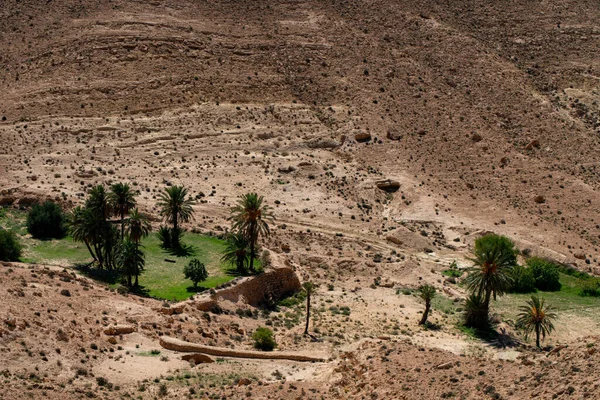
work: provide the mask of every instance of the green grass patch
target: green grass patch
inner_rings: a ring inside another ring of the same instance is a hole
[[[188,232],[184,234],[182,242],[191,249],[189,254],[184,257],[178,257],[161,248],[159,240],[153,231],[150,236],[142,241],[143,249],[146,259],[146,271],[139,277],[139,282],[148,292],[149,296],[170,300],[183,300],[194,294],[192,290],[192,282],[184,278],[183,267],[193,258],[197,258],[206,265],[209,275],[207,280],[198,284],[199,288],[213,288],[234,278],[235,274],[231,269],[231,265],[221,262],[220,258],[226,245],[225,241],[215,237]],[[22,262],[52,265],[67,266],[91,262],[92,259],[84,243],[76,243],[69,237],[58,240],[39,240],[31,238],[27,233],[25,222],[27,217],[25,212],[8,208],[0,208],[0,226],[13,231],[17,233],[23,245]],[[260,263],[256,262],[257,269],[261,268]]]
[[[442,274],[448,277],[451,277],[458,278],[462,276],[463,273],[464,272],[457,269],[447,269],[443,271],[442,270]]]
[[[600,313],[598,313],[598,306],[600,306],[600,299],[596,297],[591,297],[581,296],[581,289],[585,285],[586,279],[581,279],[573,275],[568,275],[561,272],[559,280],[562,286],[559,291],[550,292],[538,291],[537,295],[545,299],[547,304],[552,305],[558,314],[573,314],[584,317],[588,317],[600,324]],[[527,300],[531,298],[531,294],[509,294],[499,297],[497,301],[491,303],[492,310],[502,315],[503,319],[515,321],[519,312],[519,307],[525,304]]]

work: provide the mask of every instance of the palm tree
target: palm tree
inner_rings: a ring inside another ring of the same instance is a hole
[[[187,197],[188,192],[187,189],[182,186],[172,186],[166,188],[164,192],[159,195],[158,205],[161,209],[160,214],[167,222],[173,224],[172,237],[173,247],[179,247],[179,222],[187,222],[193,218],[193,210],[192,206],[194,203],[193,199]]]
[[[270,207],[262,204],[264,200],[263,196],[259,196],[255,193],[249,193],[241,196],[236,206],[231,209],[233,224],[233,228],[246,237],[249,243],[250,249],[250,257],[249,268],[251,272],[254,272],[254,260],[256,257],[256,247],[259,236],[263,236],[267,237],[270,233],[268,222],[272,221],[273,217],[270,211]]]
[[[465,299],[464,306],[464,322],[466,326],[472,327],[480,329],[485,329],[489,327],[489,322],[488,311],[485,307],[483,299],[479,296],[475,294],[471,294]]]
[[[431,307],[431,300],[435,297],[436,291],[435,287],[431,285],[424,285],[419,288],[419,295],[425,302],[425,310],[421,319],[418,325],[422,325],[426,324],[427,320]]]
[[[88,250],[94,261],[99,261],[95,253],[92,249],[91,244],[94,239],[93,234],[90,229],[89,218],[91,216],[88,210],[80,206],[76,206],[71,212],[69,216],[69,232],[75,242],[83,242]]]
[[[110,192],[108,195],[108,200],[112,209],[120,218],[121,234],[120,238],[124,241],[125,221],[125,215],[136,206],[136,201],[133,193],[130,188],[129,184],[125,183],[116,183],[111,186]]]
[[[310,304],[311,296],[313,292],[314,288],[314,284],[310,282],[305,282],[301,285],[306,293],[307,298],[306,313],[306,323],[305,328],[304,335],[308,335],[309,322],[310,318]]]
[[[132,287],[132,276],[135,276],[135,281],[134,286],[137,287],[139,286],[138,278],[143,270],[145,263],[144,254],[139,248],[138,244],[128,239],[120,243],[116,256],[117,263],[127,278],[127,283],[129,287]]]
[[[248,241],[244,235],[240,233],[232,233],[227,238],[227,245],[222,256],[221,260],[236,266],[237,272],[244,275],[247,271],[249,256],[249,245]]]
[[[525,306],[521,306],[517,321],[517,326],[524,330],[526,339],[534,331],[536,335],[536,346],[540,349],[540,335],[544,340],[546,335],[551,333],[554,329],[553,320],[557,319],[557,314],[553,312],[553,308],[549,305],[545,305],[544,299],[540,299],[537,295],[532,295],[530,300],[528,300]]]
[[[489,314],[489,305],[492,295],[495,301],[496,297],[502,295],[510,288],[512,279],[511,274],[512,267],[516,264],[516,252],[513,242],[509,239],[503,236],[493,234],[489,234],[476,240],[475,244],[474,253],[475,257],[470,260],[476,265],[468,270],[469,274],[464,281],[468,290],[483,300],[483,305],[488,316]]]
[[[147,216],[139,212],[137,208],[130,211],[128,220],[126,221],[127,229],[127,233],[130,240],[139,245],[141,239],[147,237],[151,231],[152,228],[148,219]]]
[[[90,189],[88,200],[87,198],[85,207],[92,210],[101,220],[105,221],[109,218],[112,213],[112,210],[109,202],[109,198],[104,186],[98,185]]]

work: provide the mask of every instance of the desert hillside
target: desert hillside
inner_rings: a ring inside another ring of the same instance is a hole
[[[521,296],[500,298],[497,303],[499,329],[518,342],[507,347],[473,338],[456,327],[467,290],[447,271],[468,268],[475,239],[489,232],[510,236],[523,255],[536,255],[596,276],[600,273],[598,246],[600,239],[600,190],[597,160],[600,149],[600,2],[587,0],[509,1],[243,1],[6,0],[0,3],[0,206],[24,213],[31,204],[48,198],[68,209],[83,203],[93,185],[129,182],[136,191],[140,208],[159,226],[157,198],[165,186],[184,185],[196,200],[194,220],[184,226],[190,231],[219,236],[230,228],[230,209],[240,194],[257,191],[273,209],[272,235],[261,244],[272,253],[277,267],[292,268],[302,282],[313,280],[321,334],[314,342],[302,335],[302,306],[283,307],[278,316],[296,321],[276,331],[282,353],[323,354],[327,362],[261,361],[227,357],[192,368],[193,378],[180,378],[190,367],[174,351],[161,349],[164,360],[145,353],[158,348],[161,336],[251,352],[251,331],[274,318],[261,314],[259,305],[224,301],[225,313],[215,316],[188,304],[181,315],[165,315],[163,300],[115,293],[113,288],[76,274],[67,256],[36,257],[34,241],[23,231],[28,264],[3,264],[0,313],[0,373],[5,373],[0,398],[19,398],[24,387],[31,397],[157,397],[163,384],[170,395],[215,398],[450,398],[597,397],[600,390],[592,377],[599,322],[595,297],[559,303],[559,328],[547,340],[552,349],[539,353],[512,328]],[[422,330],[417,324],[423,304],[414,292],[423,283],[435,285],[439,294],[431,315],[439,330]],[[108,326],[136,326],[135,333],[114,336],[103,333]],[[13,213],[0,222],[10,228]],[[64,287],[74,296],[60,295]]]

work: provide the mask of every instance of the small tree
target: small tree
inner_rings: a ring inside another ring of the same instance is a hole
[[[307,301],[306,306],[306,323],[304,333],[304,335],[308,335],[309,322],[310,318],[310,306],[311,296],[313,292],[314,288],[314,284],[310,282],[305,282],[301,285],[306,293],[306,297]]]
[[[190,279],[194,285],[194,289],[198,289],[197,288],[198,283],[203,281],[208,278],[208,273],[204,264],[197,259],[193,258],[184,268],[184,274],[186,279]]]
[[[254,341],[254,347],[261,350],[266,351],[272,351],[277,345],[274,336],[273,332],[269,329],[265,327],[258,327],[254,333],[253,333],[252,337]]]
[[[431,285],[424,285],[419,288],[419,295],[425,302],[425,309],[422,317],[418,325],[422,325],[426,324],[427,320],[431,307],[431,300],[435,297],[436,291],[435,287]]]
[[[21,254],[21,246],[16,236],[13,232],[0,228],[0,261],[19,261]]]
[[[544,299],[540,299],[537,295],[532,295],[530,300],[528,300],[525,306],[521,306],[517,321],[517,326],[525,331],[525,339],[534,331],[536,335],[536,346],[540,349],[540,335],[543,340],[547,334],[550,334],[554,329],[553,320],[557,319],[557,314],[552,312],[553,308],[545,303]]]
[[[488,311],[486,307],[482,297],[475,294],[470,294],[466,299],[464,305],[464,321],[465,325],[471,327],[479,329],[484,329],[489,327],[489,322]]]
[[[120,218],[120,240],[124,241],[125,225],[125,217],[127,213],[135,207],[136,203],[135,197],[128,183],[115,183],[110,188],[110,192],[108,195],[108,201],[114,214]]]
[[[34,204],[27,216],[27,227],[28,231],[34,238],[47,239],[55,238],[59,239],[64,237],[66,233],[65,218],[61,207],[57,204],[51,201],[47,201],[42,204]]]

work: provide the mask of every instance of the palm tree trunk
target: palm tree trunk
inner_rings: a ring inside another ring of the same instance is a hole
[[[249,270],[252,274],[254,271],[254,267],[253,265],[255,256],[254,251],[255,253],[254,246],[254,241],[251,241],[250,246],[250,255]]]
[[[540,346],[540,326],[538,325],[537,324],[535,328],[536,336],[536,345],[538,348],[542,348]]]
[[[86,240],[84,240],[84,242],[89,252],[93,258],[94,261],[98,261],[96,255],[91,248],[88,241]]]
[[[309,322],[310,318],[310,298],[311,296],[309,291],[307,294],[307,312],[306,323],[305,328],[304,335],[308,335]]]
[[[431,305],[430,302],[426,302],[426,306],[422,318],[419,323],[419,325],[424,325],[427,321],[430,310]]]
[[[138,279],[139,275],[139,271],[138,270],[135,276],[135,281],[134,285],[135,287],[139,287],[139,283]]]

